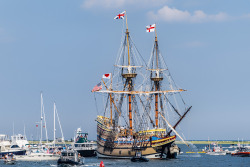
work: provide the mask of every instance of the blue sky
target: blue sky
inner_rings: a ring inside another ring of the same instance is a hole
[[[0,133],[12,134],[13,121],[15,125],[15,133],[23,133],[23,128],[25,123],[27,136],[30,140],[32,135],[37,139],[37,131],[34,123],[40,120],[40,92],[43,91],[49,138],[53,139],[53,100],[56,104],[66,140],[72,138],[75,130],[79,127],[90,134],[90,138],[95,139],[96,131],[96,124],[95,120],[97,113],[93,94],[89,91],[100,81],[102,74],[111,72],[120,44],[122,29],[122,21],[112,19],[120,12],[126,10],[128,15],[128,23],[132,38],[145,60],[149,59],[153,43],[153,34],[145,33],[145,26],[156,22],[160,49],[177,84],[184,89],[189,90],[185,94],[185,101],[194,107],[177,130],[188,139],[212,139],[216,140],[231,139],[250,139],[249,129],[250,105],[249,101],[250,97],[248,88],[250,84],[249,72],[250,52],[250,10],[248,1],[182,0],[90,0],[67,1],[63,0],[45,1],[21,0],[23,1],[1,0],[0,6]],[[59,136],[59,127],[57,132]]]

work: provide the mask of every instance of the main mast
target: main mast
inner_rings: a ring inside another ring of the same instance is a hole
[[[126,33],[125,31],[126,37],[126,41],[128,53],[128,60],[127,73],[123,73],[122,75],[126,80],[127,85],[128,83],[128,91],[131,92],[133,88],[133,84],[132,79],[136,77],[137,74],[132,72],[132,68],[130,62],[130,51],[129,34],[127,20],[127,15],[125,12],[126,18]],[[132,95],[130,94],[128,94],[128,98],[129,104],[128,103],[129,109],[129,126],[130,134],[131,136],[133,131],[132,128],[133,130],[132,117]]]

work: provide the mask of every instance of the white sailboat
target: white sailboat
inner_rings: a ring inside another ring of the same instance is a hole
[[[16,160],[19,161],[43,161],[54,160],[58,160],[60,156],[56,154],[51,154],[49,151],[49,149],[46,145],[44,150],[43,148],[42,139],[43,132],[42,134],[43,122],[45,126],[46,138],[47,143],[48,143],[48,139],[46,123],[44,108],[42,92],[41,94],[41,123],[40,121],[41,127],[41,133],[39,147],[36,149],[30,149],[27,153],[26,151],[26,155],[18,156],[16,156]]]
[[[66,143],[64,141],[64,137],[61,124],[60,121],[58,113],[55,102],[54,103],[54,138],[53,143],[55,148],[56,141],[57,143],[56,136],[56,115],[57,117],[57,118],[60,129],[62,137],[61,138],[61,142]]]

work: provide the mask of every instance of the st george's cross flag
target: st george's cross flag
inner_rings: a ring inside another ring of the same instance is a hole
[[[124,19],[125,13],[125,11],[123,11],[123,12],[117,15],[114,19]]]
[[[146,27],[146,32],[154,32],[155,30],[155,24],[147,26]]]
[[[107,73],[109,74],[105,74],[101,77],[104,79],[110,79],[111,75],[111,73]]]

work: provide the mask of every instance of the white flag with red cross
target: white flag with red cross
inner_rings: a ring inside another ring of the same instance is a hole
[[[124,19],[125,13],[125,11],[117,15],[114,19]]]
[[[146,32],[154,32],[155,30],[155,24],[147,26],[146,27]]]

